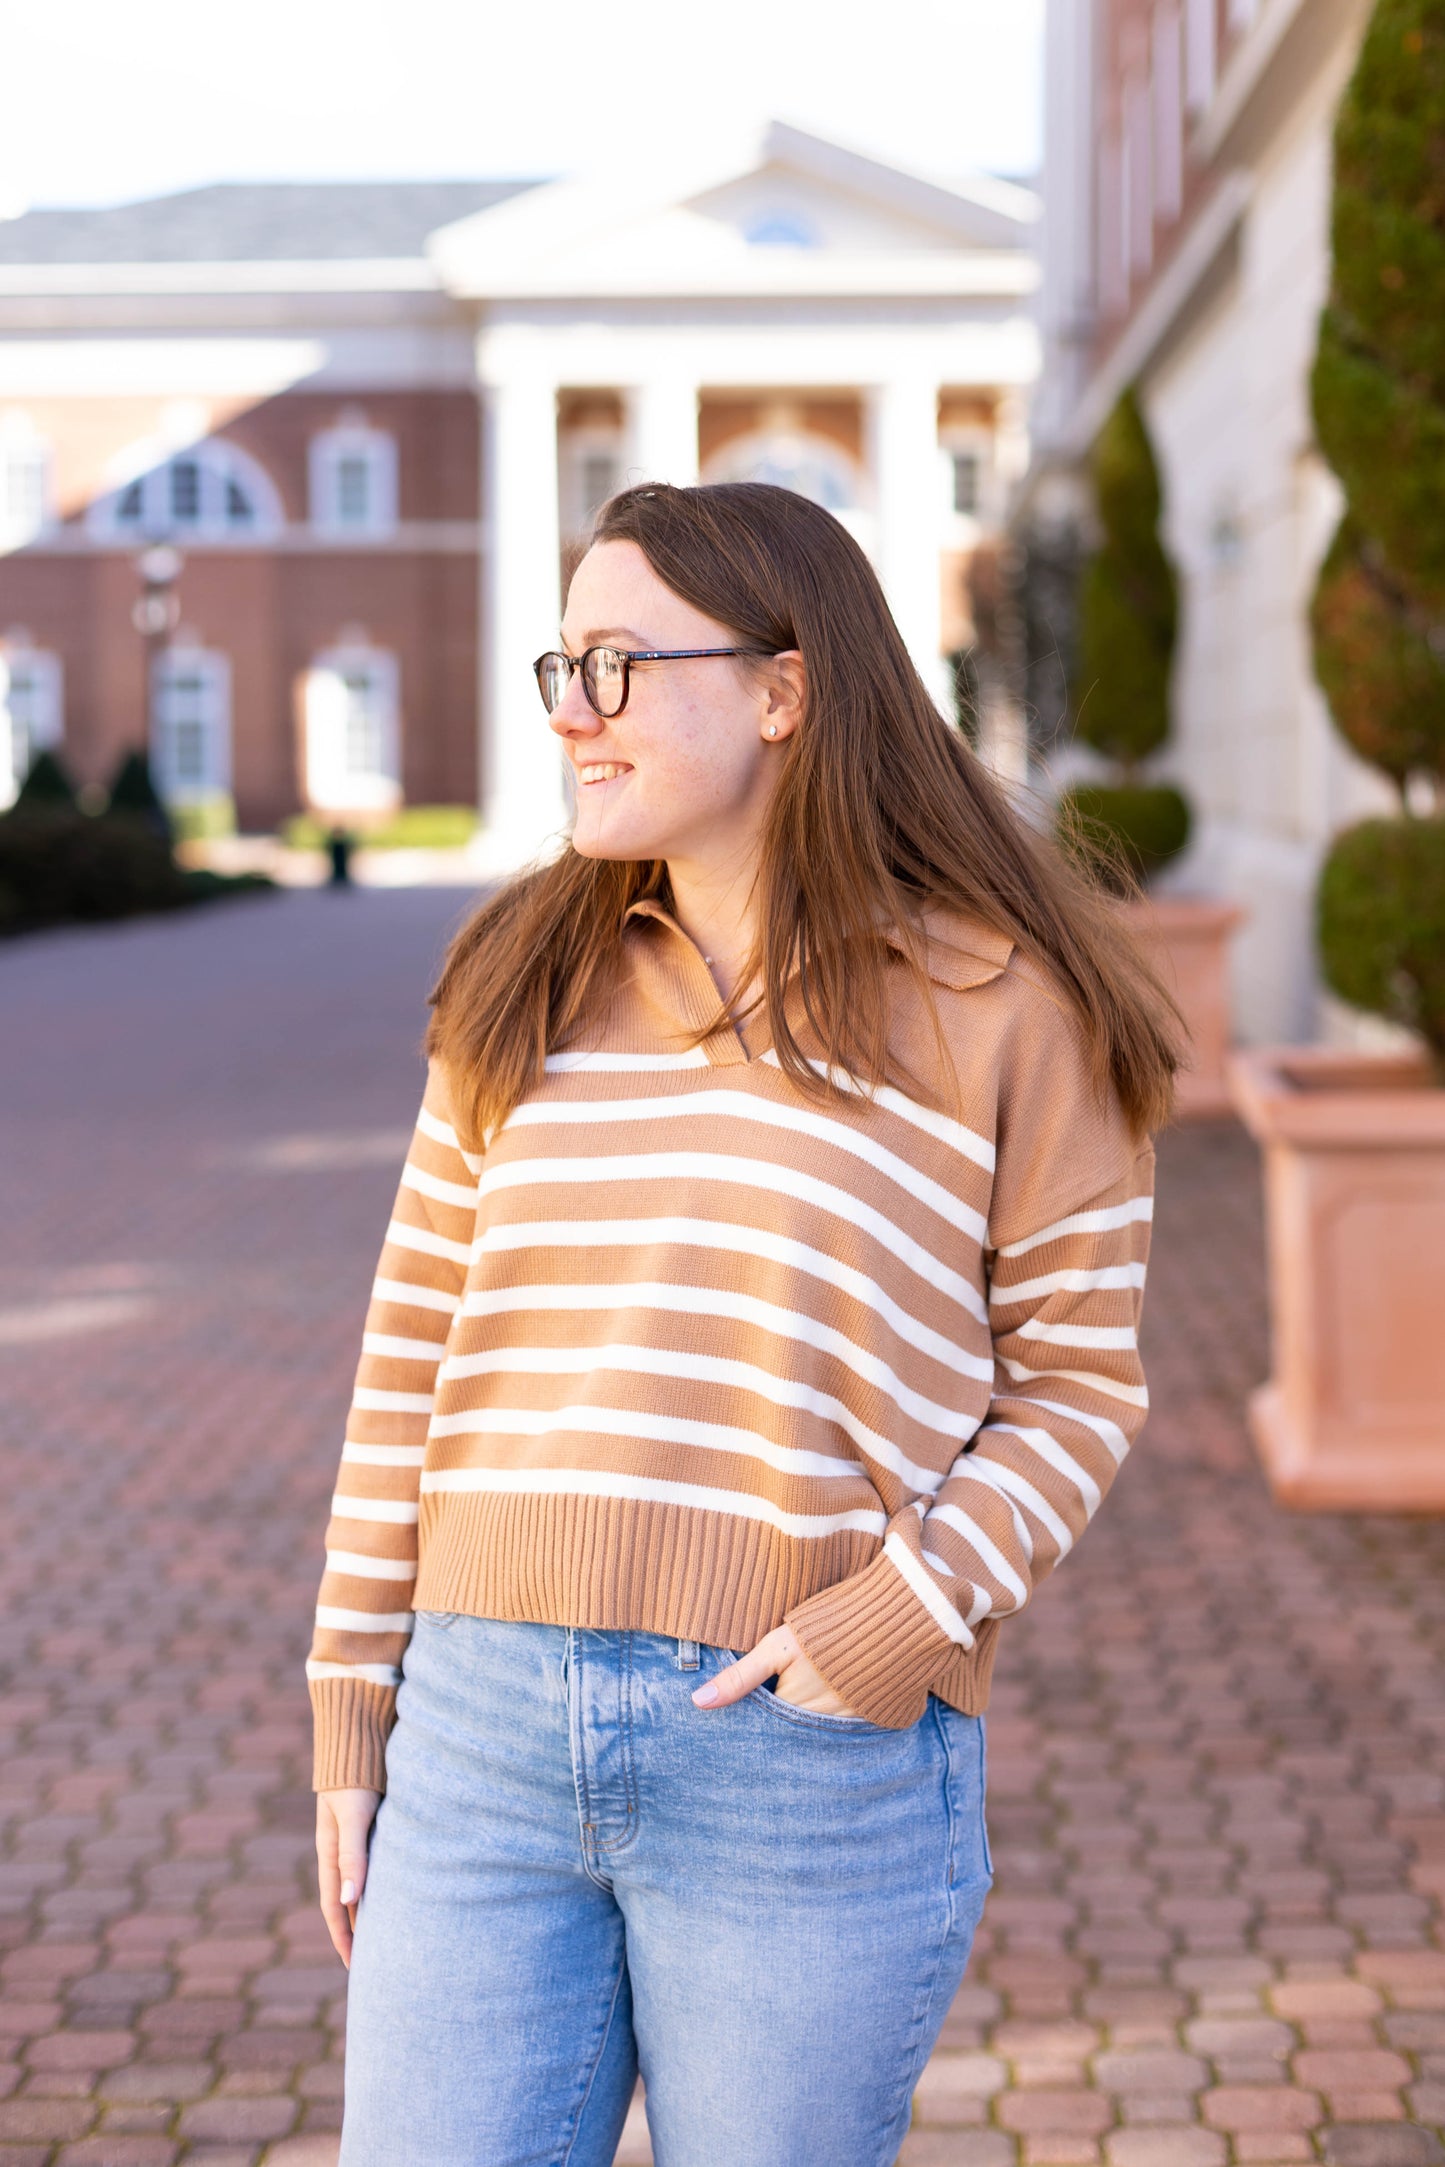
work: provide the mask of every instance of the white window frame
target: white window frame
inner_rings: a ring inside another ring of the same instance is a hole
[[[982,530],[996,515],[995,490],[996,475],[993,433],[981,423],[944,426],[939,435],[943,468],[945,547],[970,548],[976,544]],[[977,499],[973,512],[958,511],[955,504],[955,459],[962,454],[973,458],[977,468]]]
[[[53,518],[51,447],[28,414],[20,409],[0,414],[0,549],[8,550],[24,546],[46,530]]]
[[[181,806],[198,803],[230,792],[232,772],[231,669],[228,655],[183,641],[165,648],[156,658],[152,673],[150,748],[152,771],[157,789],[166,803]],[[183,721],[199,724],[202,757],[195,773],[183,774],[176,753],[175,733]],[[176,714],[181,703],[180,684],[187,679],[196,680],[195,713],[191,717]]]
[[[562,533],[578,540],[588,533],[600,504],[624,485],[626,471],[626,440],[622,429],[598,425],[563,431],[559,444],[559,490]],[[588,462],[608,460],[613,474],[611,489],[593,503],[587,483]]]
[[[356,639],[317,655],[305,675],[302,688],[303,790],[308,805],[324,815],[378,814],[394,810],[402,801],[400,758],[401,723],[399,662],[394,654]],[[357,765],[352,756],[354,682],[363,678],[376,705],[376,759],[368,765]]]
[[[63,741],[63,667],[58,654],[32,647],[27,641],[8,640],[0,644],[0,809],[12,804],[36,754],[57,748]],[[17,680],[27,684],[28,715],[17,717],[12,702]]]
[[[137,544],[160,539],[233,547],[273,541],[285,526],[284,511],[275,483],[252,456],[221,438],[204,438],[190,445],[162,447],[152,442],[132,447],[112,471],[111,486],[93,505],[87,521],[90,532],[99,539]],[[173,497],[175,468],[191,464],[198,470],[198,496],[196,517],[176,518]],[[229,509],[229,490],[234,487],[245,495],[251,507],[250,519],[235,521]],[[125,509],[130,502],[138,503],[138,516],[130,516]]]
[[[310,523],[317,532],[337,540],[376,540],[394,534],[398,517],[398,460],[395,438],[371,425],[360,415],[343,415],[334,425],[312,437],[308,449]],[[349,462],[360,462],[366,475],[366,505],[360,517],[349,514],[343,500],[342,473]]]

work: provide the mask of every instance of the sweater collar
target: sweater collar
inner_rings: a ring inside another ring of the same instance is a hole
[[[925,966],[931,982],[958,992],[989,982],[1003,973],[1014,951],[1014,941],[975,916],[937,908],[924,911]],[[687,939],[674,916],[657,898],[643,898],[630,905],[624,916],[624,924],[634,919],[654,919]],[[890,942],[899,954],[907,954],[902,942]]]

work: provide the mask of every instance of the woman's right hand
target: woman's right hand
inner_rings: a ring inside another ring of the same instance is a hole
[[[316,1837],[321,1907],[333,1944],[349,1970],[357,1906],[366,1880],[369,1834],[382,1794],[367,1788],[347,1788],[318,1792]]]

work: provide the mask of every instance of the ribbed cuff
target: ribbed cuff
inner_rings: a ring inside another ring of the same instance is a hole
[[[310,1681],[315,1737],[313,1788],[317,1791],[357,1787],[385,1791],[385,1744],[395,1719],[396,1689],[359,1679],[329,1678]]]
[[[862,1572],[808,1598],[785,1617],[810,1662],[851,1712],[884,1727],[906,1729],[924,1713],[930,1686],[956,1652],[954,1641],[939,1627],[885,1555],[881,1555]]]

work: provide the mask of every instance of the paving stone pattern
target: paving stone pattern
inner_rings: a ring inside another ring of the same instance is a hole
[[[5,1620],[0,1662],[0,2167],[335,2167],[345,1982],[314,1909],[302,1660],[331,1478],[365,1295],[414,1101],[427,975],[465,898],[437,890],[271,897],[103,932],[54,934],[0,949],[0,1340]],[[1252,1463],[1240,1407],[1266,1364],[1257,1160],[1235,1127],[1219,1123],[1168,1137],[1146,1339],[1157,1413],[1096,1530],[1006,1639],[990,1722],[992,1829],[999,1877],[971,1971],[923,2079],[902,2167],[1203,2167],[1322,2159],[1336,2167],[1425,2167],[1445,2160],[1445,1522],[1287,1517],[1274,1509]],[[648,2158],[639,2109],[618,2158]]]

